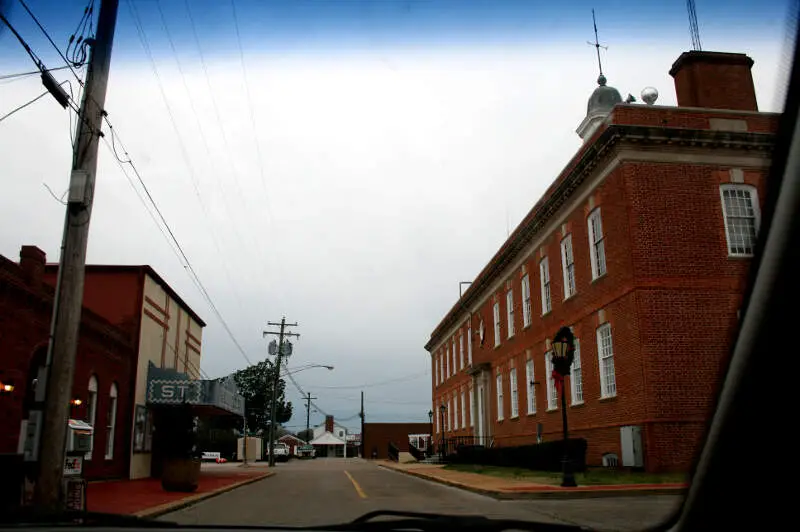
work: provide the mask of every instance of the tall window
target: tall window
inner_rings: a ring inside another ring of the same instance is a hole
[[[109,460],[113,459],[114,449],[115,430],[116,420],[117,400],[118,392],[116,384],[112,383],[109,393],[109,397],[106,432],[106,444],[105,459]]]
[[[465,391],[462,390],[461,395],[461,424],[462,428],[467,428],[466,415],[466,396]]]
[[[514,418],[518,417],[519,413],[518,397],[518,393],[517,372],[515,367],[510,370],[510,388],[511,410],[511,417]]]
[[[759,223],[758,203],[755,188],[747,185],[722,185],[721,193],[723,208],[724,222],[727,239],[729,256],[749,256],[753,255]]]
[[[601,397],[611,397],[616,395],[616,388],[614,358],[611,327],[609,323],[605,323],[597,329],[597,340],[599,363],[601,386]]]
[[[493,307],[494,331],[494,343],[495,347],[500,345],[500,309],[499,302],[496,302]]]
[[[436,431],[437,433],[441,433],[441,416],[438,411],[439,410],[435,410],[436,414],[435,413],[436,421]]]
[[[98,387],[98,382],[96,376],[92,375],[89,380],[88,389],[87,416],[87,422],[94,427],[96,418]],[[85,458],[87,460],[91,460],[93,452],[94,431],[93,431],[90,438],[90,450],[86,453]]]
[[[523,309],[523,325],[526,327],[531,324],[531,306],[530,285],[530,281],[527,273],[522,279],[521,285],[522,289]]]
[[[472,363],[472,337],[471,322],[467,330],[467,347],[468,363],[471,367]]]
[[[546,314],[551,311],[550,284],[550,279],[549,266],[547,257],[545,257],[539,263],[542,304],[542,315]]]
[[[470,400],[470,404],[467,415],[468,417],[469,426],[472,427],[474,426],[473,409],[475,405],[473,397],[473,388],[470,386],[468,389],[468,393]]]
[[[439,383],[439,370],[438,357],[434,355],[433,359],[434,373],[434,382],[437,386]]]
[[[456,393],[454,392],[452,400],[453,425],[455,431],[459,429],[458,406],[458,399]]]
[[[449,378],[450,374],[449,363],[449,357],[445,350],[442,354],[444,362],[445,370],[444,372],[445,378]]]
[[[545,355],[546,367],[547,402],[547,410],[553,410],[557,408],[558,402],[558,393],[553,376],[552,352],[548,351]]]
[[[506,298],[507,316],[507,323],[508,337],[511,338],[514,334],[514,309],[513,288],[507,292]]]
[[[592,280],[596,279],[606,273],[606,261],[604,241],[600,208],[599,207],[590,213],[588,220],[588,225],[590,248],[590,258],[592,273]]]
[[[464,354],[464,338],[463,333],[459,335],[459,350],[460,362],[462,369],[465,365]]]
[[[579,404],[583,403],[582,375],[581,364],[580,343],[577,337],[574,341],[575,348],[574,355],[574,359],[571,368],[570,376],[571,390],[571,405]]]
[[[571,234],[568,234],[561,242],[561,248],[562,266],[564,289],[564,299],[567,299],[576,293],[575,270]]]
[[[458,369],[459,369],[458,364],[456,348],[456,342],[455,337],[453,337],[452,344],[453,374],[455,375]]]
[[[503,389],[502,374],[497,374],[496,378],[497,400],[497,420],[504,420],[503,403]]]
[[[535,384],[534,363],[533,359],[531,359],[526,362],[527,402],[527,413],[532,414],[536,412]]]

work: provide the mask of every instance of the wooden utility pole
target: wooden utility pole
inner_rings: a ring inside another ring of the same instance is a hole
[[[275,463],[274,454],[275,424],[276,425],[275,419],[277,414],[277,398],[278,386],[280,378],[280,371],[282,356],[290,356],[288,344],[284,347],[284,337],[299,337],[299,334],[285,332],[286,326],[297,326],[297,323],[286,324],[285,316],[280,323],[268,322],[269,326],[280,326],[280,332],[266,331],[262,334],[266,335],[271,334],[279,336],[278,345],[276,354],[275,375],[273,383],[269,435],[269,440],[268,444],[269,454],[268,463],[270,467],[274,467]]]
[[[361,440],[360,444],[361,458],[366,458],[365,451],[364,440],[365,436],[364,431],[365,418],[364,407],[364,392],[362,389],[361,394],[361,408],[360,412],[361,426],[361,434],[360,436]]]
[[[97,165],[98,144],[100,139],[112,47],[118,8],[118,0],[102,0],[101,4],[95,41],[92,45],[73,153],[73,159],[53,314],[46,366],[46,391],[44,420],[42,428],[38,477],[35,488],[35,502],[41,509],[60,510],[63,506],[62,489],[66,436],[80,325],[84,286],[85,261]]]
[[[307,423],[306,432],[308,435],[308,431],[310,431],[310,415],[311,401],[315,399],[317,399],[317,397],[312,397],[311,392],[307,393],[307,397],[305,399],[307,403],[306,407],[307,409]]]

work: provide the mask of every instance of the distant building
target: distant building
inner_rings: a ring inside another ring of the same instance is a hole
[[[400,452],[408,453],[412,444],[421,451],[426,451],[429,445],[431,424],[427,423],[371,423],[364,423],[363,438],[365,458],[385,459],[389,457],[389,443],[394,444]]]
[[[348,436],[348,429],[344,426],[335,422],[333,416],[329,415],[325,417],[325,422],[313,428],[313,438],[310,444],[315,447],[315,457],[334,457],[357,456],[357,446],[349,444],[347,440]]]
[[[576,360],[567,384],[570,435],[588,439],[587,464],[597,466],[617,457],[622,465],[643,467],[649,471],[686,470],[698,448],[734,338],[750,258],[753,254],[778,114],[758,112],[749,56],[738,54],[692,51],[681,55],[672,66],[678,107],[625,103],[601,74],[578,132],[585,143],[435,329],[425,348],[431,353],[435,438],[498,446],[512,446],[561,438],[561,413],[550,361],[550,340],[561,326],[570,326],[577,340]]]

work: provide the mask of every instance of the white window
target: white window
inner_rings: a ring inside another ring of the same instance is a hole
[[[472,363],[472,336],[471,323],[467,331],[467,349],[468,363],[471,367]]]
[[[523,325],[526,327],[531,324],[532,311],[531,306],[530,285],[530,281],[527,273],[522,279],[521,285],[522,289],[523,309]]]
[[[446,354],[447,353],[442,352],[441,355],[443,357],[444,365],[444,379],[450,378],[449,377],[449,367],[448,358]]]
[[[86,421],[94,427],[96,418],[98,387],[98,382],[96,376],[92,375],[89,380],[88,389],[87,417]],[[94,437],[94,431],[93,431],[90,438],[90,450],[86,453],[85,458],[87,460],[91,460],[94,447],[93,445]]]
[[[461,424],[462,428],[466,428],[467,427],[466,418],[466,395],[464,391],[462,391],[461,394]]]
[[[495,347],[500,346],[500,309],[499,302],[496,302],[493,307],[494,329],[494,343]]]
[[[436,417],[436,431],[437,433],[441,433],[441,416],[437,410],[435,417]]]
[[[532,414],[536,412],[535,384],[534,363],[533,359],[526,361],[527,399],[527,413]]]
[[[470,387],[468,390],[469,395],[470,399],[470,405],[467,413],[469,425],[470,427],[474,427],[473,410],[474,405],[473,398],[473,389]]]
[[[514,307],[513,288],[507,292],[506,298],[507,316],[507,325],[508,337],[510,338],[514,336]]]
[[[497,374],[496,378],[497,400],[497,420],[504,420],[503,405],[503,389],[502,374]]]
[[[575,405],[583,403],[582,375],[580,349],[580,341],[576,338],[574,342],[575,347],[574,358],[571,368],[570,376],[571,388],[571,404]]]
[[[727,238],[729,256],[751,256],[754,252],[759,223],[758,203],[755,188],[747,185],[722,185],[721,190],[725,230]]]
[[[558,401],[558,392],[555,385],[555,381],[553,375],[552,352],[550,351],[545,354],[546,368],[547,401],[547,406],[548,410],[552,410],[557,409]]]
[[[606,274],[606,261],[604,241],[600,207],[591,212],[588,218],[588,225],[590,249],[590,258],[593,280],[601,276]]]
[[[519,413],[518,402],[518,393],[517,372],[515,367],[510,370],[510,388],[511,410],[511,417],[514,418],[518,417]]]
[[[550,279],[549,266],[547,257],[545,257],[539,263],[542,304],[542,315],[546,314],[551,311],[550,286]]]
[[[464,352],[464,338],[463,334],[459,334],[459,350],[460,362],[462,369],[465,365]]]
[[[112,383],[109,393],[109,397],[106,432],[106,444],[105,459],[109,460],[113,459],[114,450],[115,430],[116,420],[117,400],[118,392],[116,384]]]
[[[601,397],[611,397],[616,395],[616,388],[614,358],[613,349],[611,328],[608,322],[597,329],[597,340],[601,387]]]
[[[561,242],[561,248],[562,266],[564,289],[564,299],[567,299],[576,293],[575,270],[571,234],[568,234]]]
[[[434,375],[434,384],[438,386],[439,380],[439,374],[438,357],[434,356],[433,359],[433,363],[434,369],[433,367]]]
[[[455,337],[453,337],[452,344],[452,351],[453,371],[454,376],[459,368],[458,363],[456,349],[456,342]]]
[[[453,410],[453,422],[454,430],[459,430],[458,404],[458,399],[456,394],[454,393],[452,400]]]

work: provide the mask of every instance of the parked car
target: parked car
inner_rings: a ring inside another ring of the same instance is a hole
[[[274,444],[275,460],[279,462],[287,462],[290,457],[290,451],[288,445],[284,443],[280,442],[275,442]],[[269,448],[267,448],[265,453],[268,458],[269,456]]]

